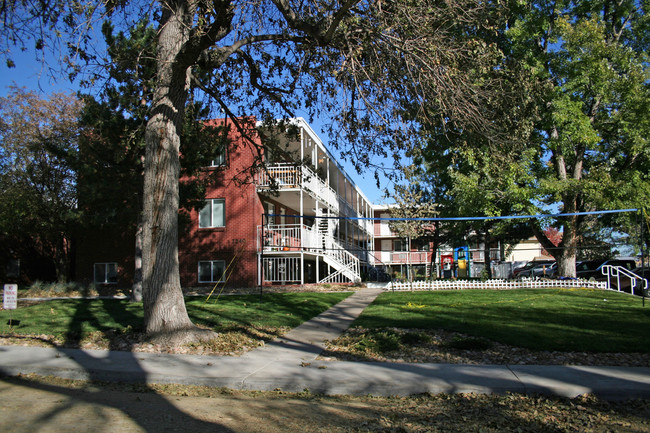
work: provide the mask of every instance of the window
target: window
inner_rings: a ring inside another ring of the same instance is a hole
[[[221,150],[215,157],[211,162],[211,167],[218,167],[225,166],[226,162],[226,154],[225,150]]]
[[[113,263],[94,263],[94,282],[98,284],[117,284],[117,263],[111,262]]]
[[[199,211],[199,228],[221,227],[225,227],[225,199],[213,199],[207,201],[206,205]]]
[[[198,279],[200,283],[207,283],[222,282],[223,280],[225,269],[225,261],[221,260],[217,260],[215,261],[200,261],[198,264]]]
[[[394,251],[407,251],[407,241],[403,239],[398,239],[394,240]]]

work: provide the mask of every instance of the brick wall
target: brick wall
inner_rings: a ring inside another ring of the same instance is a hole
[[[237,133],[231,132],[231,142],[227,151],[226,167],[205,170],[203,175],[213,177],[215,184],[206,191],[206,199],[223,199],[225,203],[225,227],[199,228],[198,217],[200,212],[193,210],[188,212],[188,223],[179,238],[179,259],[181,282],[182,287],[209,286],[215,283],[198,283],[198,261],[224,260],[226,266],[230,265],[226,272],[229,277],[226,285],[234,287],[251,287],[257,285],[257,226],[262,224],[263,204],[250,177],[241,185],[241,178],[237,181],[233,179],[251,167],[255,162],[257,151],[250,143],[240,137]]]

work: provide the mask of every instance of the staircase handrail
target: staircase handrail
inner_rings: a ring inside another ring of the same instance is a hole
[[[337,274],[345,272],[346,270],[350,270],[353,274],[355,278],[349,278],[353,281],[360,278],[359,265],[359,259],[344,248],[338,243],[334,237],[322,233],[325,243],[325,248],[324,255],[333,260],[339,265],[339,270]]]
[[[617,280],[617,288],[620,292],[620,279],[621,275],[630,279],[630,287],[631,293],[633,293],[637,283],[637,280],[641,281],[645,284],[642,290],[647,291],[648,289],[648,280],[638,275],[626,268],[621,266],[607,265],[603,265],[601,269],[602,274],[607,277],[607,289],[611,289],[611,278],[616,276]]]

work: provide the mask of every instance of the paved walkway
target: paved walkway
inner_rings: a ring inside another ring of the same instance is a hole
[[[32,373],[78,379],[156,383],[174,383],[218,386],[249,390],[279,390],[298,392],[307,389],[313,393],[338,394],[406,395],[419,393],[462,392],[493,393],[515,392],[552,394],[570,397],[585,393],[594,393],[604,398],[619,399],[644,397],[650,399],[650,368],[596,367],[582,366],[478,365],[383,363],[329,361],[315,360],[326,342],[342,333],[360,312],[375,299],[382,289],[364,289],[352,295],[326,312],[296,328],[277,341],[238,357],[225,357],[159,354],[10,346],[0,346],[0,374],[11,375]]]

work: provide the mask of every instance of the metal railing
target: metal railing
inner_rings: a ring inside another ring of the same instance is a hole
[[[430,263],[431,253],[427,251],[413,251],[409,252],[405,251],[376,251],[375,254],[378,253],[382,260],[378,260],[377,256],[373,256],[375,262],[372,264],[379,264],[383,265],[390,264],[426,264]]]
[[[336,271],[333,273],[320,280],[318,283],[337,282],[336,277],[340,275],[344,276],[352,282],[356,282],[360,281],[360,262],[358,258],[349,252],[331,236],[324,236],[325,251],[323,257],[328,264],[333,265]]]
[[[351,253],[332,236],[324,233],[319,233],[317,229],[298,224],[292,225],[272,225],[258,226],[258,251],[273,252],[298,252],[303,251],[321,253],[325,261],[334,268],[335,272],[319,282],[341,282],[335,279],[340,275],[355,283],[360,280],[360,259]],[[264,271],[275,272],[267,263],[271,263],[271,259],[265,258]],[[283,269],[289,269],[286,265]]]
[[[621,291],[622,285],[621,283],[629,282],[630,293],[634,294],[638,281],[644,285],[640,288],[647,293],[648,287],[648,280],[638,275],[624,267],[609,265],[603,265],[601,271],[602,274],[607,277],[607,289]],[[614,277],[616,282],[615,288],[611,287]]]
[[[258,251],[298,251],[306,249],[316,249],[322,247],[319,243],[319,234],[316,230],[305,225],[297,224],[289,225],[274,225],[258,226]]]
[[[296,257],[274,257],[272,258],[264,258],[262,264],[264,271],[264,277],[266,282],[289,283],[299,283],[301,280],[300,258]]]
[[[269,188],[274,185],[281,189],[291,189],[302,188],[315,198],[324,203],[336,214],[344,217],[359,218],[362,216],[352,208],[353,206],[317,175],[314,171],[307,167],[294,165],[290,163],[279,163],[267,167],[263,170],[260,170],[257,177],[257,187]],[[359,220],[355,222],[368,233],[373,233],[373,220]]]
[[[280,189],[285,189],[302,188],[310,193],[333,209],[338,211],[339,207],[339,202],[338,195],[335,190],[328,185],[313,171],[307,167],[299,166],[289,163],[278,163],[259,171],[257,179],[257,187],[271,187],[275,185]]]
[[[260,170],[258,174],[257,186],[270,187],[275,184],[280,188],[298,188],[302,182],[300,168],[292,164],[279,163],[265,168],[264,170]]]

